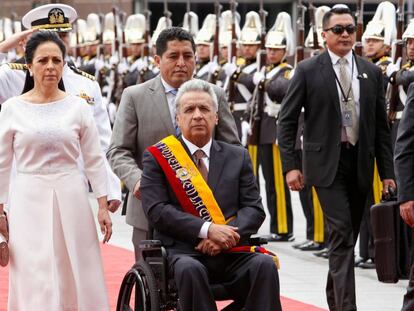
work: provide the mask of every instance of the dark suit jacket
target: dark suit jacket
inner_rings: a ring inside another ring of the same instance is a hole
[[[279,120],[279,128],[278,139],[282,157],[283,168],[285,172],[299,168],[295,160],[294,149],[299,114],[304,106],[305,112],[303,143],[303,171],[306,184],[323,187],[331,186],[337,171],[341,147],[341,131],[342,125],[340,103],[332,63],[328,51],[301,62],[297,67],[282,105]],[[392,152],[390,134],[386,115],[382,73],[378,67],[355,55],[360,80],[360,107],[358,153],[358,185],[361,190],[367,190],[372,182],[374,158],[376,158],[381,179],[393,178]]]
[[[153,79],[141,84],[132,86],[124,89],[113,130],[111,141],[107,155],[108,160],[115,174],[123,181],[131,192],[129,193],[126,216],[126,222],[131,225],[142,230],[148,230],[148,224],[140,202],[132,193],[135,185],[142,175],[142,154],[147,147],[152,145],[168,135],[175,134],[175,130],[170,114],[164,88],[161,81],[161,77],[157,76]],[[213,85],[219,103],[218,112],[219,121],[215,129],[214,137],[219,140],[237,144],[239,143],[236,126],[223,90]]]
[[[408,88],[406,106],[405,104],[404,112],[399,124],[397,138],[395,146],[395,160],[394,158],[396,178],[398,189],[398,201],[403,202],[414,200],[414,121],[414,84],[411,84]]]
[[[259,193],[253,172],[249,155],[245,148],[213,140],[210,156],[208,183],[226,219],[235,216],[228,224],[238,227],[238,232],[244,242],[251,235],[257,232],[265,217]],[[204,220],[183,211],[162,170],[153,156],[146,150],[143,155],[143,173],[141,179],[141,196],[144,210],[150,223],[156,230],[154,237],[161,240],[165,246],[193,252],[198,242],[198,235],[203,224]],[[188,152],[185,144],[181,141]]]

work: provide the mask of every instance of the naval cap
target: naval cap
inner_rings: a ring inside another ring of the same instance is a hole
[[[30,29],[32,28],[49,30],[63,32],[70,31],[72,28],[72,23],[76,20],[77,16],[76,10],[70,6],[63,4],[55,3],[57,4],[48,4],[40,6],[29,11],[22,19],[22,23],[25,28]]]

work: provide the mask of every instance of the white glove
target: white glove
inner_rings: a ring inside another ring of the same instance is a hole
[[[98,58],[95,62],[95,69],[98,71],[100,71],[105,65],[104,61],[102,59]]]
[[[265,75],[264,74],[261,69],[261,71],[256,71],[253,75],[253,83],[256,85],[258,85],[261,81],[265,79]]]
[[[139,72],[145,68],[148,67],[147,57],[144,61],[144,58],[142,57],[140,58],[136,61],[136,67],[138,71]]]
[[[400,70],[401,66],[401,57],[399,57],[396,62],[394,65],[394,63],[390,63],[387,67],[386,69],[386,73],[387,77],[391,77],[393,73]]]
[[[110,57],[109,61],[110,65],[114,65],[119,63],[119,59],[117,55],[114,55]]]
[[[245,146],[247,145],[247,141],[248,137],[251,133],[251,127],[249,123],[245,121],[242,121],[241,126],[241,130],[242,134],[241,141],[242,145]]]
[[[214,74],[215,72],[219,70],[220,67],[217,62],[213,61],[210,61],[207,66],[208,66],[208,71],[210,74]]]
[[[233,63],[227,63],[223,66],[223,70],[224,70],[227,77],[231,77],[236,71],[238,67],[237,66],[236,64],[232,62]]]
[[[127,64],[124,59],[123,61],[121,61],[118,65],[117,70],[118,68],[118,73],[122,75],[123,74],[127,72],[129,68],[128,64]]]
[[[278,114],[280,110],[281,104],[275,103],[267,103],[265,108],[264,111],[271,117],[277,117]]]

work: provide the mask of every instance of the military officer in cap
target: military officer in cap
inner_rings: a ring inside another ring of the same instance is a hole
[[[234,59],[230,62],[226,63],[223,67],[226,74],[226,79],[234,81],[236,85],[235,103],[233,109],[233,114],[242,144],[246,145],[248,130],[247,128],[242,129],[242,121],[246,112],[247,104],[252,98],[255,85],[253,82],[253,75],[257,68],[257,56],[260,46],[261,24],[260,17],[258,13],[251,11],[246,14],[246,20],[241,32],[240,40],[239,41],[241,54],[243,59],[239,62]]]
[[[256,177],[261,166],[265,181],[265,186],[267,201],[267,206],[270,216],[270,233],[267,237],[269,241],[293,241],[293,219],[290,192],[283,177],[279,149],[277,142],[277,118],[283,98],[288,88],[292,67],[286,61],[286,57],[294,54],[293,32],[291,24],[291,16],[285,12],[280,12],[277,17],[274,25],[267,34],[265,44],[267,59],[267,66],[263,63],[262,70],[254,72],[253,81],[257,88],[264,89],[265,106],[261,116],[259,141],[257,145],[249,145],[248,147],[255,171]],[[242,123],[242,128],[247,128],[250,133],[251,128],[250,124],[254,117],[256,100],[252,100],[249,104],[245,117]]]
[[[94,78],[74,67],[69,67],[66,62],[63,70],[62,79],[67,93],[78,96],[85,99],[89,106],[94,117],[100,138],[101,149],[104,154],[108,148],[111,134],[107,111],[103,105],[99,86],[96,82]],[[30,29],[14,35],[4,42],[0,43],[0,60],[6,57],[8,51],[16,46],[36,29],[46,29],[56,31],[60,33],[70,31],[73,23],[77,16],[76,12],[72,7],[62,4],[48,4],[36,8],[30,11],[23,17],[22,22],[24,27]],[[15,64],[10,63],[0,66],[0,104],[9,98],[21,94],[23,89],[27,69],[24,64]],[[105,162],[107,170],[108,184],[108,195],[109,207],[111,211],[116,211],[121,202],[121,194],[120,181],[110,168],[106,160]]]
[[[195,39],[196,49],[196,68],[195,77],[207,81],[209,77],[210,69],[209,65],[211,60],[213,42],[216,24],[216,14],[208,14],[205,19],[203,23],[202,27],[197,34]]]

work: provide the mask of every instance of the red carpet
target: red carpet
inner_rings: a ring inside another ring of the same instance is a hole
[[[115,310],[119,288],[123,277],[126,272],[132,265],[134,261],[134,255],[131,251],[118,247],[110,245],[103,245],[101,248],[103,257],[105,274],[108,289],[110,298],[111,310]],[[293,300],[288,298],[282,297],[282,305],[284,311],[324,311],[324,309],[319,308]],[[7,307],[8,279],[8,269],[0,267],[0,311],[6,311]],[[219,302],[218,305],[220,309],[229,303],[224,302]]]

